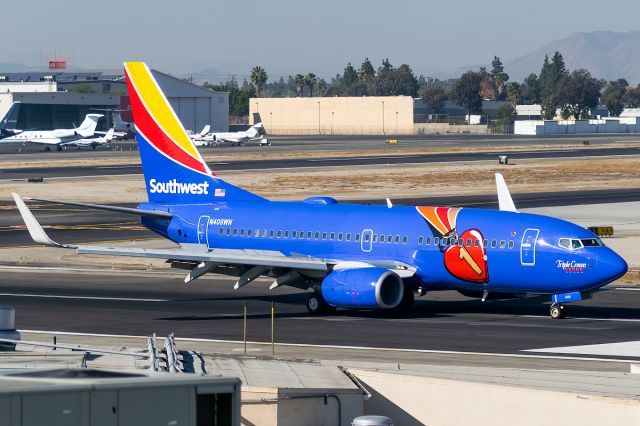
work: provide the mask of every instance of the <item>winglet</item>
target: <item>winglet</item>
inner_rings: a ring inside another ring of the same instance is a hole
[[[24,222],[26,225],[32,239],[38,243],[50,246],[59,247],[64,247],[50,239],[29,209],[28,208],[21,197],[16,193],[12,193],[12,195]]]
[[[502,211],[506,211],[517,212],[516,208],[509,191],[503,176],[499,173],[495,173],[497,193],[498,194],[499,208]]]

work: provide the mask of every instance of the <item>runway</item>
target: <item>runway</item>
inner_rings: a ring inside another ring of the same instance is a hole
[[[322,168],[336,166],[352,167],[357,166],[421,164],[474,162],[493,161],[497,162],[498,155],[508,155],[510,163],[514,163],[520,160],[572,158],[573,159],[616,156],[635,156],[640,155],[640,147],[600,147],[598,148],[588,148],[536,151],[537,150],[509,152],[510,150],[486,152],[463,152],[432,154],[398,155],[386,155],[351,157],[305,158],[283,159],[270,159],[218,162],[209,163],[210,168],[216,172],[233,171],[267,170],[313,168]],[[58,178],[71,178],[141,174],[141,167],[137,164],[130,165],[100,166],[59,166],[19,168],[0,170],[0,180],[18,180],[36,176],[47,179]]]
[[[270,318],[271,302],[275,304],[276,318],[275,333],[277,343],[290,343],[496,353],[514,354],[533,349],[579,345],[610,343],[637,340],[640,330],[640,291],[614,289],[596,294],[593,300],[568,305],[568,319],[555,322],[548,317],[547,297],[537,297],[511,302],[482,302],[464,297],[455,292],[432,293],[418,299],[413,309],[405,314],[393,314],[377,311],[339,310],[331,316],[311,317],[304,306],[305,293],[294,289],[282,288],[269,292],[266,280],[251,284],[237,291],[232,290],[233,280],[216,277],[207,277],[184,286],[183,275],[170,272],[113,273],[108,271],[78,272],[50,269],[39,271],[27,269],[4,269],[0,275],[0,304],[16,307],[16,322],[19,329],[115,334],[140,335],[175,333],[177,337],[242,340],[242,317],[244,302],[248,303],[248,340],[270,342]]]
[[[126,240],[158,237],[141,226],[137,216],[34,202],[29,204],[36,217],[55,241],[83,243],[110,240]],[[640,201],[640,188],[531,193],[512,194],[515,203],[520,209],[527,208],[612,203]],[[0,201],[0,247],[33,245],[13,202]],[[435,205],[498,209],[497,196],[493,194],[441,197],[421,197],[393,199],[394,205]],[[342,202],[365,204],[383,204],[387,201],[380,199],[364,199],[362,200],[346,200]],[[117,204],[126,207],[135,207],[135,204]]]

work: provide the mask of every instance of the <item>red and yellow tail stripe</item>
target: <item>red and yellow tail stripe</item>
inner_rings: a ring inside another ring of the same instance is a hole
[[[212,175],[211,171],[192,142],[168,101],[161,90],[147,65],[142,62],[125,62],[124,68],[136,130],[153,147],[176,162],[192,170],[208,175]]]

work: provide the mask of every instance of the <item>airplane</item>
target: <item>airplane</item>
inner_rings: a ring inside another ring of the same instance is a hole
[[[268,139],[269,138],[264,137],[264,127],[262,122],[258,122],[245,131],[231,132],[218,132],[208,133],[203,136],[194,138],[194,141],[206,143],[209,146],[218,146],[226,143],[235,146],[244,146],[249,142],[257,141],[260,146],[270,146],[271,144]]]
[[[585,299],[626,273],[628,264],[594,234],[578,225],[552,217],[518,212],[502,175],[496,174],[499,210],[451,207],[411,206],[342,204],[329,197],[311,197],[299,202],[271,201],[227,182],[212,172],[192,142],[146,64],[139,62],[126,62],[124,68],[129,91],[148,200],[135,208],[38,199],[31,200],[137,215],[145,227],[177,244],[176,248],[162,249],[92,245],[62,244],[50,239],[19,195],[14,193],[13,198],[33,240],[40,244],[73,250],[81,254],[126,256],[165,259],[173,267],[187,271],[184,282],[188,283],[208,273],[217,273],[237,277],[236,290],[263,276],[273,279],[270,290],[286,285],[308,291],[306,307],[311,314],[327,314],[339,308],[376,310],[401,310],[412,306],[416,294],[422,296],[431,291],[452,290],[483,300],[503,299],[532,295],[547,295],[550,299],[550,317],[558,320],[566,315],[565,304]]]
[[[92,138],[85,138],[72,141],[61,144],[63,146],[75,146],[79,149],[83,147],[90,147],[95,150],[97,146],[106,145],[110,144],[114,138],[115,132],[115,128],[110,128],[104,136],[100,136]]]
[[[94,135],[99,118],[104,116],[101,114],[87,114],[84,120],[79,127],[71,129],[39,130],[32,130],[24,131],[16,135],[3,139],[2,142],[28,142],[45,145],[44,151],[50,151],[50,146],[55,146],[58,151],[62,151],[62,148],[65,143],[84,138],[90,137]]]
[[[211,146],[211,143],[207,141],[204,139],[210,132],[210,125],[205,125],[202,130],[198,133],[194,133],[190,131],[188,131],[189,136],[195,145],[199,147],[204,146]]]
[[[17,124],[17,120],[20,106],[20,102],[13,102],[10,108],[0,122],[0,139],[4,139],[9,137],[14,136],[22,132],[22,130],[16,129]]]

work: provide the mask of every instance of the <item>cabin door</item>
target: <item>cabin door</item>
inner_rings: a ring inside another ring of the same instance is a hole
[[[197,234],[198,238],[198,242],[199,244],[203,244],[208,246],[208,241],[207,230],[210,218],[210,216],[206,215],[204,215],[200,217],[198,224],[198,230]]]
[[[521,254],[521,264],[527,266],[534,266],[536,258],[535,254],[536,244],[538,237],[539,233],[539,229],[530,229],[526,229],[522,238],[520,250]]]

